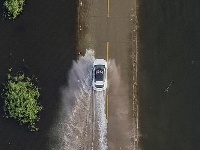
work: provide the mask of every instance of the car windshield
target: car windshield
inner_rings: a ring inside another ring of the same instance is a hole
[[[103,88],[105,86],[103,85],[95,85],[96,88]]]
[[[95,81],[104,81],[104,66],[95,66],[95,72],[94,70],[95,77]]]

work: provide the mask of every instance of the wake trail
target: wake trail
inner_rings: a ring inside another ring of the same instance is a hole
[[[97,133],[95,137],[97,140],[97,149],[102,150],[106,150],[108,149],[107,144],[107,137],[106,139],[107,131],[107,123],[105,109],[105,105],[106,93],[104,92],[94,92],[95,108],[95,129],[96,133]]]
[[[107,127],[105,109],[105,93],[101,93],[97,92],[94,97],[92,86],[92,66],[95,59],[95,55],[93,50],[87,50],[85,55],[80,57],[77,61],[74,61],[71,69],[68,75],[68,84],[61,88],[61,95],[62,103],[60,107],[59,114],[56,118],[57,118],[54,125],[50,131],[50,145],[49,143],[50,150],[87,150],[92,149],[93,135],[94,136],[99,138],[96,138],[98,147],[97,149],[102,150],[107,150],[107,141],[106,137],[107,131]],[[93,130],[93,112],[95,115],[96,120],[95,125],[94,135],[92,134]],[[93,110],[93,106],[92,104],[95,97],[95,109]]]

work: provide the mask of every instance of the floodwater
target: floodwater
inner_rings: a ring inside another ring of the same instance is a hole
[[[196,150],[200,149],[200,99],[199,101],[200,93],[199,91],[200,87],[200,29],[200,16],[200,1],[196,0],[191,1],[183,0],[175,0],[171,1],[165,0],[155,0],[151,1],[145,0],[141,0],[139,3],[139,68],[139,95],[140,107],[141,145],[143,150]]]
[[[76,30],[77,6],[76,1],[72,0],[50,0],[46,1],[32,0],[27,0],[23,13],[14,21],[0,19],[0,77],[1,91],[2,89],[2,84],[5,80],[8,67],[12,67],[14,71],[22,70],[27,75],[35,75],[39,81],[38,85],[41,89],[41,96],[40,100],[44,108],[41,114],[41,120],[37,125],[39,128],[39,132],[32,133],[24,126],[20,126],[15,120],[3,118],[3,103],[1,98],[0,105],[0,149],[5,150],[44,150],[49,149],[49,139],[50,141],[49,132],[50,128],[57,117],[60,109],[61,101],[60,87],[61,87],[67,83],[66,75],[71,67],[72,61],[75,57],[76,41],[75,42]],[[2,12],[2,7],[0,11]]]

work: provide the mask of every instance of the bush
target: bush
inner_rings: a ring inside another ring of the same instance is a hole
[[[23,7],[25,0],[5,0],[4,5],[7,11],[7,15],[10,19],[14,19],[23,11]]]
[[[11,76],[11,74],[8,74],[8,81],[4,86],[2,97],[5,101],[4,108],[6,118],[10,117],[15,119],[19,121],[21,125],[22,124],[28,124],[28,126],[31,130],[32,131],[36,131],[39,129],[35,127],[35,123],[40,119],[38,115],[38,113],[42,110],[42,106],[38,104],[38,99],[40,95],[39,90],[32,82],[30,78],[24,76],[24,74],[19,74],[16,76]]]

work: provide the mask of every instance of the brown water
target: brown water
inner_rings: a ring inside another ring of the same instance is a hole
[[[196,0],[191,1],[181,0],[175,0],[171,1],[165,0],[154,0],[152,1],[144,0],[139,1],[139,57],[139,93],[140,109],[141,143],[143,150],[196,150],[200,149],[200,99],[199,101],[200,93],[199,91],[200,87],[200,29],[200,8],[200,1]],[[170,87],[167,93],[166,89],[170,84]]]
[[[57,115],[61,103],[59,95],[60,95],[59,91],[61,86],[67,82],[66,76],[74,58],[75,58],[75,48],[76,44],[75,40],[77,11],[77,5],[75,0],[51,0],[47,1],[31,0],[27,0],[23,13],[14,21],[0,19],[0,84],[5,81],[8,67],[12,67],[15,71],[20,70],[24,71],[26,75],[35,75],[39,81],[38,85],[41,89],[41,103],[44,107],[44,110],[41,114],[41,119],[38,125],[40,131],[34,133],[29,131],[25,126],[20,126],[14,119],[6,119],[2,117],[3,113],[3,102],[1,98],[0,105],[0,149],[5,150],[43,150],[48,149],[49,141],[49,130]],[[12,53],[12,57],[8,56]],[[24,58],[25,62],[22,61]],[[1,89],[2,91],[2,84]]]

